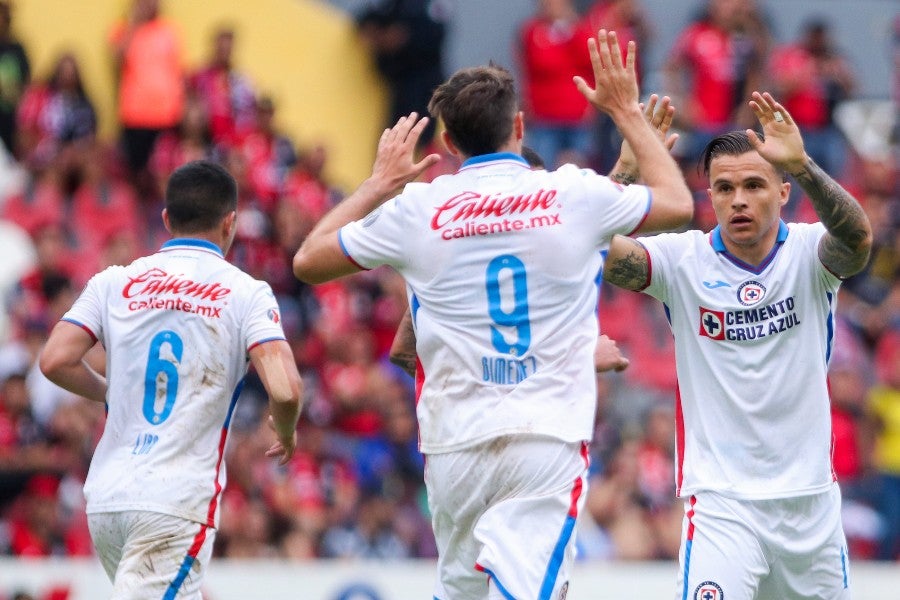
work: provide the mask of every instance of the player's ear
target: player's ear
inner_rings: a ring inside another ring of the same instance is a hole
[[[237,213],[233,210],[227,214],[223,220],[223,229],[222,233],[226,239],[229,239],[234,232],[236,228]]]
[[[450,154],[456,157],[459,157],[461,153],[455,145],[446,129],[443,129],[440,134],[441,135],[441,139],[447,150]]]
[[[524,133],[525,129],[524,120],[524,115],[522,111],[518,111],[514,119],[514,130],[516,138],[515,137],[516,141],[520,141],[524,139]]]
[[[788,203],[791,187],[791,183],[786,181],[781,184],[780,192],[779,205],[783,207]]]
[[[167,231],[171,234],[173,234],[166,207],[162,209],[161,215],[164,225]]]

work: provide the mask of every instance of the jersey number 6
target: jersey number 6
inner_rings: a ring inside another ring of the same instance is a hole
[[[145,418],[152,424],[157,425],[165,421],[170,415],[175,403],[179,379],[177,365],[181,360],[183,349],[183,343],[180,337],[173,331],[165,330],[156,334],[151,341],[145,376],[143,411]]]

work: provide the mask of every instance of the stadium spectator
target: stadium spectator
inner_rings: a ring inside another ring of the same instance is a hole
[[[358,31],[363,42],[371,52],[378,70],[386,81],[390,95],[386,126],[390,127],[400,118],[414,112],[425,114],[432,92],[444,79],[444,44],[451,2],[444,0],[375,0],[365,3],[365,7],[357,16]],[[435,131],[435,123],[431,123],[420,139],[420,145],[424,147],[431,142]]]
[[[679,150],[691,160],[698,156],[710,139],[736,126],[749,126],[753,116],[747,111],[742,100],[758,87],[765,63],[765,46],[768,36],[763,20],[758,14],[755,3],[743,0],[708,0],[701,16],[679,34],[665,64],[666,89],[679,109],[675,123],[689,134]]]
[[[186,101],[184,111],[177,127],[162,132],[154,143],[148,166],[154,180],[157,193],[161,196],[170,175],[176,168],[190,161],[204,159],[222,162],[224,154],[223,150],[215,146],[210,130],[208,117],[202,101],[190,96]]]
[[[96,134],[97,118],[93,104],[86,92],[81,78],[79,65],[74,53],[65,53],[57,59],[51,75],[46,82],[34,83],[27,87],[21,99],[17,113],[17,155],[32,172],[39,172],[59,158],[66,162],[74,159],[59,155],[79,153],[86,143],[92,143]]]
[[[602,28],[616,31],[623,45],[633,40],[642,50],[642,55],[647,55],[652,37],[652,27],[639,0],[597,0],[590,5],[584,16],[590,32],[595,32]],[[614,165],[622,139],[612,121],[605,115],[597,115],[594,129],[595,143],[594,154],[591,158],[598,172],[608,172]],[[643,90],[642,86],[644,71],[642,62],[638,61],[635,66],[638,78],[639,86]]]
[[[525,143],[541,157],[552,171],[559,166],[561,154],[565,153],[577,164],[585,165],[593,152],[593,125],[595,114],[588,102],[572,83],[573,75],[589,77],[591,70],[590,60],[585,50],[587,40],[593,33],[588,24],[578,14],[572,0],[540,0],[535,14],[520,27],[518,33],[518,55],[523,105],[527,126]]]
[[[1,0],[0,5],[0,139],[9,155],[14,155],[16,148],[16,112],[18,104],[25,89],[30,82],[31,74],[30,63],[25,48],[12,32],[12,21],[13,13],[11,3],[7,0]]]
[[[870,410],[877,424],[876,452],[875,457],[880,480],[880,500],[878,508],[886,522],[886,531],[877,557],[884,560],[900,560],[900,328],[896,328],[879,338],[876,357],[878,362],[879,382],[870,392]]]
[[[773,82],[776,95],[784,99],[784,104],[794,117],[804,135],[805,144],[811,157],[827,171],[842,179],[845,170],[846,146],[844,139],[834,122],[834,111],[837,105],[851,97],[855,89],[855,78],[849,62],[839,53],[832,38],[830,27],[825,20],[815,19],[806,23],[798,41],[780,46],[773,50],[768,66],[768,71]]]
[[[248,77],[235,69],[233,62],[233,54],[235,39],[235,30],[230,27],[220,27],[214,32],[209,61],[189,78],[189,94],[194,96],[205,110],[211,137],[215,144],[227,146],[233,145],[247,129],[253,125],[256,117],[256,93]]]
[[[260,208],[270,216],[274,213],[276,205],[283,191],[285,179],[289,171],[297,162],[293,141],[283,132],[278,129],[275,116],[276,106],[272,98],[264,95],[257,98],[254,111],[255,119],[234,146],[240,151],[246,164],[248,181],[251,190]]]
[[[181,120],[185,97],[185,63],[183,44],[179,28],[160,13],[160,0],[133,0],[128,17],[115,23],[109,35],[109,41],[113,51],[118,87],[118,120],[121,127],[120,139],[126,163],[143,199],[154,201],[152,183],[146,167],[156,139],[163,131],[176,127]]]

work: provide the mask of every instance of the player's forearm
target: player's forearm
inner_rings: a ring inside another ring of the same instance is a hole
[[[374,176],[366,180],[349,196],[327,213],[316,225],[305,239],[293,258],[292,267],[294,275],[300,280],[311,284],[320,283],[359,270],[342,256],[336,256],[334,238],[340,228],[349,223],[360,219],[382,204],[390,195],[393,190],[387,182]]]
[[[872,243],[871,225],[863,209],[851,195],[807,156],[802,162],[789,168],[790,173],[806,193],[818,216],[828,232],[820,247],[819,252],[822,262],[839,275],[846,277],[858,272],[864,267],[868,259]]]
[[[339,203],[327,213],[323,217],[313,228],[305,240],[300,250],[302,251],[304,246],[321,238],[331,235],[350,222],[360,219],[382,204],[393,190],[389,188],[386,182],[373,176],[364,181],[352,194]]]
[[[639,178],[639,170],[636,164],[633,165],[625,163],[620,157],[615,164],[608,175],[610,179],[622,185],[629,185],[635,183]]]
[[[46,364],[42,359],[41,368],[45,376],[56,385],[72,393],[85,398],[102,403],[106,403],[107,384],[106,379],[95,371],[83,360],[70,364]]]
[[[411,376],[415,377],[417,359],[416,346],[416,338],[410,310],[407,309],[399,324],[389,352],[389,359],[391,363],[397,365]]]
[[[302,406],[303,383],[298,374],[292,377],[290,373],[284,372],[273,376],[270,369],[268,379],[264,379],[265,386],[269,395],[269,406],[275,432],[279,440],[291,439],[296,428]]]
[[[654,202],[665,202],[683,213],[685,223],[693,214],[693,200],[679,167],[647,121],[637,105],[629,110],[613,116],[617,126],[631,147],[636,159],[638,169],[646,185],[654,191]]]
[[[300,413],[301,405],[299,398],[295,398],[278,400],[270,397],[269,406],[275,432],[279,440],[286,440],[291,439],[296,428]]]

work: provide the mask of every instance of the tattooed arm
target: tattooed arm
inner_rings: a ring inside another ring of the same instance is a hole
[[[643,245],[631,238],[625,236],[617,235],[612,239],[603,270],[603,277],[605,281],[622,288],[635,291],[643,290],[650,282],[650,266],[647,252]]]
[[[805,152],[800,131],[789,113],[770,94],[754,92],[749,104],[763,128],[765,139],[761,140],[753,131],[747,130],[748,138],[758,153],[775,167],[789,173],[805,191],[827,232],[819,243],[818,256],[823,265],[840,277],[846,278],[862,270],[867,263],[872,243],[872,229],[866,214],[855,199],[816,164]]]
[[[400,367],[411,376],[415,378],[417,356],[416,351],[416,338],[412,323],[411,313],[408,308],[402,319],[397,329],[389,354],[389,360],[394,364]]]
[[[830,271],[843,278],[856,274],[864,268],[868,260],[872,244],[872,231],[868,218],[859,203],[843,188],[827,174],[812,160],[812,159],[808,158],[803,167],[790,173],[805,191],[821,221],[827,229],[818,246],[818,256],[821,261]]]

